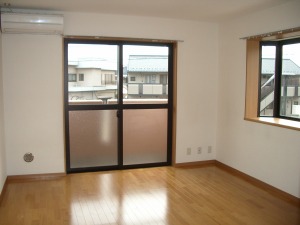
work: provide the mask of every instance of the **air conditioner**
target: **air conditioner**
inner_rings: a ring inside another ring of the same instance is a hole
[[[10,10],[11,11],[1,11],[1,29],[2,33],[26,34],[46,34],[59,35],[63,34],[63,15],[57,14],[49,14],[34,12],[30,11],[30,13],[26,12]]]

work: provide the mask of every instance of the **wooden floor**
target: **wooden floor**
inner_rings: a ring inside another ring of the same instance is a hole
[[[72,174],[58,179],[13,183],[9,183],[0,206],[0,225],[105,225],[193,225],[300,225],[300,209],[295,206],[275,197],[260,189],[216,167],[212,166],[197,168],[179,168],[167,167],[93,173]]]

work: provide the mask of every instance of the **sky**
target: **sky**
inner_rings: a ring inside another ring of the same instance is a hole
[[[78,61],[78,59],[89,58],[95,58],[110,62],[117,63],[118,59],[118,55],[117,54],[118,50],[118,46],[114,45],[92,44],[68,44],[68,61]],[[127,66],[128,62],[129,55],[168,55],[168,47],[158,46],[144,46],[124,45],[123,50],[123,66]]]
[[[283,58],[291,59],[293,61],[299,66],[300,66],[300,44],[290,44],[292,45],[287,45],[283,46]]]
[[[283,48],[283,58],[286,59],[290,59],[294,62],[300,67],[300,44],[291,44],[289,45],[284,45]],[[263,48],[262,57],[265,58],[275,58],[275,47],[273,46],[264,46]]]

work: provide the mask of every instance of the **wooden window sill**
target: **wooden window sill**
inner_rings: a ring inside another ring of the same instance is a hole
[[[300,122],[296,121],[295,121],[284,119],[269,117],[255,117],[253,118],[245,118],[245,120],[255,122],[266,124],[274,126],[276,126],[300,131]]]

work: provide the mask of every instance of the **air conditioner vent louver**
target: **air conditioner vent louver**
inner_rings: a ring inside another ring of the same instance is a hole
[[[45,14],[33,13],[11,12],[1,12],[1,29],[2,33],[26,34],[48,34],[59,35],[63,34],[63,15],[57,15]]]

